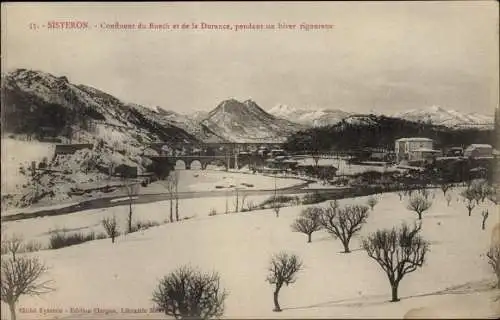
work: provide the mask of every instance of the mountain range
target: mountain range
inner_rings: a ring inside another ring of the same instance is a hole
[[[267,111],[271,114],[279,118],[283,118],[296,123],[311,127],[318,127],[331,125],[335,124],[339,122],[343,119],[351,115],[351,113],[336,109],[316,109],[311,110],[307,109],[298,109],[284,105],[278,105]]]
[[[409,121],[422,122],[454,128],[467,126],[487,129],[491,129],[494,121],[493,116],[484,115],[476,113],[463,113],[453,110],[448,110],[438,106],[432,106],[426,108],[410,110],[385,115],[392,117],[404,119]],[[268,112],[280,118],[286,119],[293,122],[305,125],[309,127],[318,127],[334,125],[356,114],[337,109],[298,109],[284,105],[278,105],[268,110]],[[379,112],[378,115],[383,115],[385,114]]]
[[[77,137],[81,142],[94,142],[100,139],[112,144],[145,149],[144,145],[158,141],[167,142],[173,146],[181,146],[186,143],[215,142],[249,142],[272,141],[281,142],[293,133],[307,128],[334,125],[342,121],[364,121],[361,115],[337,109],[298,109],[284,105],[279,105],[266,111],[251,99],[241,102],[234,99],[228,99],[221,102],[210,112],[201,111],[188,115],[173,112],[162,106],[148,107],[137,104],[124,102],[104,92],[86,85],[77,85],[72,83],[65,77],[58,77],[45,72],[20,69],[2,75],[2,88],[4,115],[3,129],[7,132],[30,134],[51,127],[57,136],[67,136],[67,129],[80,131]],[[494,117],[472,113],[468,114],[433,106],[432,107],[395,113],[390,116],[407,120],[451,127],[471,126],[491,128]],[[94,130],[87,129],[89,121],[94,125]]]
[[[449,127],[460,127],[475,126],[479,128],[489,128],[493,127],[494,117],[475,113],[462,113],[457,111],[436,106],[432,106],[427,108],[410,110],[396,113],[391,116],[401,118],[411,121],[426,122],[437,125],[441,125]]]

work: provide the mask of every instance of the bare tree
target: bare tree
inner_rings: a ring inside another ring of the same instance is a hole
[[[18,245],[16,240],[16,245],[10,247],[10,256],[6,258],[2,257],[1,266],[1,276],[0,280],[1,294],[1,301],[5,302],[9,307],[12,320],[16,320],[16,305],[18,300],[21,295],[29,295],[33,296],[45,294],[54,290],[51,286],[51,280],[40,281],[42,277],[48,270],[44,263],[40,261],[38,257],[34,256],[16,256],[15,254],[22,246],[22,242]]]
[[[175,211],[176,221],[179,221],[179,196],[178,187],[180,178],[179,171],[174,169],[173,174],[174,193],[175,199]]]
[[[489,198],[494,192],[492,188],[485,179],[484,182],[478,187],[479,189],[478,191],[481,202],[484,202],[486,198]]]
[[[239,188],[237,187],[235,187],[235,211],[236,213],[239,212]]]
[[[391,286],[392,298],[392,302],[399,301],[398,294],[398,287],[400,282],[406,274],[413,272],[424,264],[425,256],[429,249],[429,243],[420,236],[421,224],[410,227],[404,223],[400,228],[396,228],[379,230],[364,239],[362,245],[367,254],[378,263],[387,275]]]
[[[408,210],[416,212],[418,215],[418,219],[421,220],[422,218],[422,214],[432,206],[432,202],[431,201],[426,199],[425,196],[420,195],[416,194],[418,195],[411,196],[408,203],[407,208]]]
[[[488,259],[488,263],[490,264],[494,271],[497,277],[497,288],[499,288],[500,290],[500,244],[496,243],[498,244],[495,244],[491,247],[490,248],[486,255]]]
[[[312,242],[311,241],[312,233],[321,229],[322,227],[320,220],[321,215],[323,211],[321,207],[310,207],[303,209],[300,215],[294,222],[291,227],[294,232],[300,232],[306,234],[308,237],[308,243]]]
[[[245,204],[247,197],[248,196],[244,194],[242,195],[241,204],[241,210],[239,211],[244,211],[245,209]]]
[[[426,200],[428,200],[430,195],[430,194],[429,190],[424,187],[426,186],[424,186],[418,189],[418,193]]]
[[[469,216],[471,216],[471,213],[475,206],[475,202],[477,202],[477,193],[473,188],[469,187],[467,189],[463,190],[460,194],[464,199],[466,208],[467,208]]]
[[[111,239],[113,244],[115,242],[115,238],[119,235],[119,229],[115,215],[113,215],[113,218],[106,218],[102,220],[102,224],[106,232]]]
[[[378,200],[373,196],[369,196],[367,200],[367,204],[371,209],[373,212],[374,207],[378,202]]]
[[[318,169],[319,167],[319,161],[321,157],[320,151],[316,149],[312,151],[312,155],[311,153],[315,166],[315,168]]]
[[[320,219],[321,225],[331,234],[342,242],[344,249],[344,253],[350,253],[349,243],[353,235],[360,231],[368,216],[368,207],[359,205],[349,205],[339,209],[337,201],[329,202],[329,207],[324,209],[324,211]]]
[[[486,222],[487,219],[489,215],[489,211],[487,210],[483,210],[481,214],[482,216],[482,230],[485,230]]]
[[[225,197],[225,214],[228,214],[229,213],[228,202],[228,194],[226,190]]]
[[[452,198],[451,194],[447,194],[445,198],[446,198],[447,204],[447,206],[451,206],[450,205]]]
[[[279,215],[281,208],[283,205],[278,199],[275,195],[273,202],[272,203],[272,208],[276,215],[276,217],[279,217]]]
[[[280,307],[278,299],[280,291],[284,283],[285,285],[293,284],[296,280],[296,276],[297,272],[301,270],[303,264],[298,256],[284,252],[280,252],[272,257],[268,271],[269,271],[268,275],[266,279],[269,283],[275,285],[275,289],[273,293],[273,300],[275,308],[274,307],[273,311],[278,312],[282,311]]]
[[[451,189],[453,186],[453,184],[452,183],[448,183],[445,182],[441,183],[440,187],[443,193],[443,196],[447,197],[446,196],[447,191]]]
[[[20,235],[15,234],[9,237],[4,237],[1,242],[1,253],[2,255],[7,254],[11,254],[15,260],[17,253],[21,253],[24,251],[23,244],[23,239]]]
[[[218,273],[203,273],[186,265],[177,269],[162,279],[153,293],[153,302],[167,315],[175,317],[177,319],[203,319],[218,318],[223,315],[224,307],[224,302],[227,296],[227,292],[220,286],[220,277]]]
[[[139,192],[140,184],[139,184],[134,180],[129,180],[125,183],[124,188],[128,199],[129,205],[129,211],[127,223],[128,223],[128,233],[132,233],[132,219],[133,211],[132,207],[133,203],[137,196]]]
[[[176,198],[176,175],[175,171],[171,171],[164,182],[163,183],[164,187],[166,188],[169,195],[170,212],[169,219],[171,223],[174,221],[173,215],[174,207],[174,198]]]
[[[403,191],[398,191],[397,193],[399,197],[399,200],[402,201],[402,199],[405,194],[405,192]]]

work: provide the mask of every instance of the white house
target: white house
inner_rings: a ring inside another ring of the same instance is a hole
[[[431,158],[440,153],[440,151],[433,149],[433,140],[428,138],[414,137],[410,138],[402,138],[395,141],[395,147],[396,159],[398,163],[404,160],[409,161],[418,161],[431,159]]]

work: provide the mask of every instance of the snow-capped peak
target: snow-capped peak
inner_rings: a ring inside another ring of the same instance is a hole
[[[436,125],[443,125],[451,127],[458,126],[464,126],[468,125],[481,126],[483,125],[488,127],[493,125],[493,117],[491,116],[483,115],[475,113],[464,113],[450,109],[446,109],[437,105],[424,108],[398,112],[392,115],[392,116],[401,118],[412,121],[420,121],[429,122]]]
[[[287,105],[281,104],[279,104],[274,107],[270,109],[269,110],[268,112],[276,116],[282,116],[291,114],[298,111],[294,108]]]

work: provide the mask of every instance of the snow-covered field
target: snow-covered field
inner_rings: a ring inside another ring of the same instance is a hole
[[[29,240],[33,239],[41,242],[44,246],[48,245],[51,232],[61,231],[62,232],[79,232],[88,233],[93,231],[97,233],[105,232],[101,224],[102,219],[115,216],[118,222],[120,230],[124,230],[127,225],[127,218],[129,210],[127,198],[123,198],[123,205],[104,209],[97,209],[87,210],[70,214],[54,216],[48,216],[31,219],[26,219],[7,222],[2,223],[2,228],[3,236],[7,238],[14,235],[20,236],[24,239]],[[226,197],[179,199],[179,214],[180,218],[194,218],[206,217],[213,209],[218,214],[224,214],[226,211]],[[153,221],[162,224],[169,218],[170,207],[170,200],[151,203],[133,205],[133,222],[144,221]],[[242,207],[246,209],[251,202],[257,206],[272,195],[259,195],[257,196],[239,197],[238,202],[239,211]],[[236,196],[227,196],[227,208],[229,212],[234,212],[236,205]]]
[[[212,170],[178,170],[180,176],[179,183],[179,192],[212,191],[222,191],[234,188],[252,190],[267,190],[274,189],[275,185],[275,181],[274,177],[264,176],[258,174],[231,172]],[[303,183],[305,181],[298,179],[286,178],[276,178],[276,188],[282,188],[289,187]],[[165,188],[159,181],[151,184],[146,188],[141,189],[143,193],[162,193],[167,192]]]
[[[499,296],[499,291],[491,289],[495,278],[484,256],[490,242],[490,234],[494,224],[500,220],[496,209],[489,201],[481,206],[491,211],[486,230],[481,230],[481,208],[475,208],[470,218],[463,203],[458,201],[457,190],[452,190],[453,200],[448,208],[441,191],[436,190],[433,207],[424,214],[422,236],[431,242],[431,250],[423,267],[405,277],[399,286],[400,302],[391,304],[389,283],[381,268],[360,249],[360,237],[351,239],[351,254],[341,253],[343,245],[323,231],[314,234],[312,243],[306,243],[306,236],[290,231],[290,225],[303,207],[282,208],[279,219],[269,210],[207,216],[211,206],[224,209],[225,199],[199,199],[181,204],[182,216],[194,216],[191,219],[163,225],[121,237],[113,245],[109,239],[99,240],[57,250],[46,250],[35,253],[51,267],[50,276],[56,283],[57,291],[40,297],[21,297],[19,307],[61,308],[65,312],[71,307],[98,308],[146,308],[151,307],[151,294],[160,278],[179,266],[187,263],[207,271],[215,270],[220,273],[223,286],[229,291],[224,316],[228,318],[274,318],[355,317],[402,318],[410,309],[427,307],[416,312],[428,318],[443,317],[491,317],[500,313],[499,302],[492,299]],[[23,232],[26,237],[41,238],[48,229],[58,227],[75,228],[85,226],[95,227],[101,218],[114,212],[122,217],[128,212],[126,206],[111,209],[92,211],[64,216],[5,223],[7,232]],[[266,281],[267,265],[272,254],[282,250],[297,253],[304,260],[304,268],[299,274],[297,282],[281,290],[280,299],[283,312],[273,313],[272,288]],[[359,236],[363,236],[378,229],[415,221],[416,215],[406,209],[406,201],[401,202],[396,194],[383,194]],[[136,206],[136,217],[155,219],[166,219],[168,210],[168,202]],[[85,314],[80,318],[166,318],[161,314]],[[366,197],[340,200],[341,205],[348,203],[365,203]],[[42,318],[40,313],[23,313],[18,318]],[[2,304],[2,317],[8,317],[8,307]],[[63,318],[70,314],[64,313],[49,316]]]

